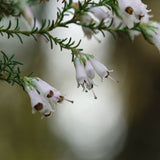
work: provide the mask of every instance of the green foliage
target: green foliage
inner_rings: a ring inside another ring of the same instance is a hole
[[[21,43],[23,43],[23,40],[22,35],[28,36],[29,37],[33,37],[37,42],[37,35],[40,35],[44,37],[50,42],[51,48],[53,48],[53,43],[58,44],[59,44],[61,49],[65,48],[71,50],[77,48],[80,43],[81,39],[77,45],[73,46],[76,43],[70,38],[60,39],[56,37],[53,37],[50,33],[50,31],[54,30],[59,27],[63,27],[68,28],[69,23],[70,24],[76,24],[85,27],[89,28],[94,31],[95,30],[99,30],[105,36],[104,31],[108,31],[113,34],[113,32],[127,32],[128,28],[127,27],[123,28],[119,28],[111,29],[110,27],[112,23],[108,26],[104,26],[104,21],[102,20],[98,25],[93,22],[89,24],[81,24],[79,21],[80,16],[87,12],[89,8],[88,5],[89,5],[91,0],[86,1],[83,3],[79,1],[79,6],[75,11],[74,13],[70,11],[73,7],[72,4],[73,6],[72,0],[68,2],[65,1],[64,6],[62,9],[58,8],[57,17],[55,21],[53,20],[47,20],[45,19],[41,21],[41,28],[37,28],[36,25],[36,21],[35,19],[34,24],[31,30],[21,30],[18,19],[15,21],[17,22],[15,27],[13,29],[12,24],[10,20],[7,27],[1,26],[0,27],[0,32],[3,37],[5,33],[6,34],[7,34],[8,39],[12,37],[13,39],[16,35],[18,37]],[[93,3],[93,6],[98,6],[111,4],[115,7],[115,1],[108,0],[108,1],[103,0],[97,3]],[[64,21],[64,17],[71,15],[69,14],[73,14],[72,18],[66,21]],[[68,39],[68,43],[63,43],[67,41]]]
[[[20,16],[21,12],[21,11],[18,5],[18,2],[16,2],[13,0],[0,0],[0,21],[3,17],[8,16],[12,16],[16,17]]]
[[[23,78],[21,76],[21,72],[19,66],[20,65],[22,65],[22,63],[17,61],[13,59],[14,57],[14,55],[13,55],[10,57],[8,57],[2,50],[1,52],[0,67],[0,80],[3,80],[11,84],[12,85],[16,84],[15,83],[19,85],[23,88],[24,88],[23,82]]]
[[[93,2],[92,0],[77,1],[79,2],[75,3],[71,0],[67,1],[63,1],[63,8],[57,8],[57,16],[55,20],[51,20],[43,19],[41,21],[41,27],[38,27],[36,18],[32,17],[27,18],[30,22],[30,18],[34,18],[33,23],[30,30],[23,30],[20,26],[19,22],[20,16],[24,16],[23,9],[28,6],[43,4],[44,0],[0,0],[0,20],[6,16],[11,16],[16,17],[16,25],[12,24],[13,20],[8,21],[8,26],[4,26],[1,22],[0,25],[0,34],[3,38],[3,36],[7,35],[8,39],[18,37],[20,43],[23,43],[23,36],[32,37],[36,41],[41,37],[47,40],[50,44],[51,49],[53,49],[55,45],[59,45],[61,50],[66,49],[70,50],[72,55],[72,62],[74,57],[80,53],[83,49],[78,48],[82,40],[76,43],[71,37],[63,38],[56,37],[50,33],[60,27],[63,28],[68,28],[70,24],[74,24],[90,30],[94,33],[97,31],[101,32],[104,37],[106,31],[112,34],[115,39],[116,34],[123,33],[129,36],[130,40],[132,40],[130,33],[130,31],[138,31],[144,34],[144,31],[149,29],[150,26],[144,26],[138,23],[134,25],[133,29],[129,29],[127,26],[123,26],[121,23],[117,26],[113,28],[112,26],[113,22],[113,16],[110,22],[107,26],[103,19],[97,24],[94,20],[87,23],[82,23],[81,18],[88,13],[90,8],[101,6],[105,7],[118,17],[121,18],[120,14],[117,0],[101,0],[97,2]],[[12,84],[16,83],[23,87],[23,78],[20,77],[20,70],[17,66],[22,63],[13,60],[13,56],[9,57],[2,51],[3,56],[3,60],[0,61],[0,79]],[[154,29],[152,25],[150,29]],[[67,21],[66,19],[67,16]]]

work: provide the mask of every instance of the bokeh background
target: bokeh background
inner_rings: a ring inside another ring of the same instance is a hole
[[[0,158],[6,160],[45,160],[136,160],[160,160],[160,154],[159,150],[160,146],[160,124],[160,83],[160,56],[157,49],[152,45],[147,43],[142,36],[136,37],[134,43],[130,42],[126,36],[122,35],[115,40],[108,32],[105,38],[98,34],[98,38],[102,39],[102,43],[98,43],[95,39],[87,40],[79,26],[71,25],[69,29],[58,29],[52,33],[54,36],[63,37],[72,37],[77,41],[82,38],[81,48],[82,46],[86,52],[94,55],[110,69],[114,69],[112,76],[121,81],[118,84],[106,78],[102,83],[98,75],[95,80],[98,87],[95,87],[95,92],[99,99],[94,100],[92,93],[83,93],[81,88],[77,88],[77,84],[75,78],[75,70],[71,60],[70,52],[65,50],[62,53],[56,45],[52,51],[47,43],[40,39],[38,43],[29,38],[24,38],[24,45],[20,44],[18,39],[11,40],[7,40],[7,38],[1,37],[0,44],[0,48],[7,53],[16,55],[16,59],[24,63],[22,67],[24,75],[32,71],[35,73],[32,75],[40,77],[61,91],[66,97],[74,100],[74,104],[69,104],[65,102],[56,106],[56,111],[51,118],[41,119],[40,113],[31,114],[30,100],[28,96],[20,87],[16,86],[12,87],[4,82],[0,82],[0,106],[1,110],[0,115]],[[54,19],[56,15],[57,2],[51,0],[44,5],[38,6],[32,8],[35,14],[39,19],[44,18]],[[159,0],[144,0],[143,2],[149,5],[147,7],[152,9],[152,13],[157,21],[160,21],[159,12]],[[25,23],[22,19],[22,26],[25,27]],[[7,23],[7,19],[2,23]]]

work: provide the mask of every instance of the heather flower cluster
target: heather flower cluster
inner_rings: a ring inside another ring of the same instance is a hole
[[[146,5],[140,0],[128,1],[130,0],[118,0],[118,4],[117,13],[118,11],[119,15],[112,11],[112,8],[108,5],[104,7],[105,6],[100,6],[90,7],[88,11],[81,15],[80,20],[80,22],[83,26],[84,24],[86,25],[95,24],[93,25],[98,26],[101,22],[103,25],[104,26],[113,29],[119,28],[123,29],[123,28],[127,27],[130,29],[134,28],[135,24],[142,23],[147,23],[149,22],[149,18],[153,16],[147,14],[152,10],[148,10]],[[91,39],[93,35],[100,43],[100,40],[95,36],[98,32],[99,33],[98,29],[92,29],[88,27],[82,26],[82,29],[85,35],[88,39]],[[134,38],[134,36],[136,36],[140,34],[140,32],[136,30],[129,30],[128,32],[132,41]],[[78,6],[76,5],[75,5],[73,6]]]
[[[134,40],[134,37],[140,35],[140,31],[136,29],[132,29],[134,28],[136,24],[147,23],[149,22],[149,19],[153,16],[148,14],[151,10],[147,10],[147,5],[145,4],[140,0],[133,0],[135,1],[129,0],[118,0],[118,5],[119,9],[118,11],[119,15],[113,14],[113,22],[111,26],[111,28],[115,29],[116,28],[122,29],[126,27],[129,27],[128,34],[131,40]]]
[[[113,81],[117,81],[112,77],[111,78],[110,73],[114,71],[113,70],[109,70],[106,66],[99,61],[92,55],[84,54],[85,53],[80,53],[75,57],[74,62],[76,73],[76,79],[78,84],[78,88],[81,85],[84,91],[92,90],[95,99],[97,98],[93,90],[93,88],[95,84],[93,80],[94,80],[95,76],[95,71],[103,81],[103,78],[109,78],[113,80]]]
[[[97,26],[101,24],[103,24],[103,28],[104,27],[115,30],[118,29],[123,31],[126,28],[128,28],[127,32],[131,40],[134,40],[134,37],[139,35],[141,33],[144,35],[145,39],[146,39],[151,43],[155,45],[158,49],[160,52],[160,48],[159,27],[159,23],[157,22],[150,21],[150,17],[151,19],[152,15],[148,14],[152,11],[149,9],[147,9],[147,5],[145,4],[140,0],[117,0],[117,8],[115,13],[109,5],[105,6],[98,6],[90,7],[87,12],[85,12],[81,15],[79,20],[82,25],[82,29],[85,35],[88,39],[92,39],[92,36],[98,40],[100,43],[100,41],[95,35],[100,32],[99,31],[98,29],[92,29],[92,26]],[[75,9],[79,6],[78,5],[77,3],[73,3],[75,4],[73,5]],[[89,27],[91,24],[91,28]],[[138,27],[134,27],[137,26],[138,24]]]
[[[55,105],[58,103],[60,103],[65,100],[69,102],[73,103],[73,101],[67,99],[56,89],[50,85],[46,82],[39,78],[38,77],[32,78],[25,77],[24,79],[25,83],[25,89],[29,96],[31,101],[32,109],[32,113],[35,113],[35,111],[39,111],[44,117],[48,117],[52,114],[51,113],[55,111]]]
[[[99,6],[95,6],[97,7],[92,7],[87,11],[89,12],[87,12],[82,15],[81,15],[80,19],[80,23],[83,25],[83,24],[88,25],[92,24],[99,25],[100,23],[104,23],[102,24],[107,27],[111,24],[112,20],[112,12],[110,7],[108,6],[109,7]],[[93,35],[99,42],[100,42],[95,35],[95,33],[96,35],[99,31],[95,29],[94,30],[87,27],[83,26],[82,25],[82,29],[85,35],[88,39],[91,39]]]
[[[96,2],[92,0],[78,0],[78,2],[73,2],[72,0],[64,1],[66,0],[58,1],[64,5],[57,9],[56,19],[44,19],[39,21],[35,16],[31,6],[34,4],[45,4],[42,2],[51,2],[48,0],[29,0],[25,1],[19,0],[14,2],[10,1],[2,1],[0,4],[1,11],[0,15],[1,26],[0,28],[1,36],[7,35],[8,39],[11,37],[18,37],[21,43],[23,43],[23,36],[31,37],[37,40],[42,37],[46,42],[49,42],[52,50],[54,45],[59,45],[61,50],[66,49],[70,51],[72,55],[72,60],[74,63],[76,74],[76,79],[79,87],[81,86],[85,92],[92,91],[95,99],[97,98],[93,89],[96,85],[94,81],[96,74],[103,80],[105,78],[109,78],[114,81],[118,82],[110,74],[114,71],[109,69],[92,55],[83,53],[83,49],[78,48],[82,39],[76,44],[72,37],[61,38],[57,37],[53,34],[56,29],[62,27],[67,29],[72,24],[81,26],[85,36],[90,40],[93,37],[100,42],[102,41],[96,35],[101,32],[105,37],[105,31],[110,32],[115,38],[117,33],[123,33],[129,36],[130,40],[134,40],[134,37],[142,33],[142,34],[146,40],[157,47],[160,52],[160,23],[155,21],[151,20],[152,15],[150,13],[151,11],[146,4],[143,3],[142,0],[103,0]],[[0,58],[0,79],[13,84],[17,84],[24,88],[28,94],[31,100],[33,114],[36,111],[40,112],[44,117],[50,116],[55,110],[55,106],[65,100],[73,103],[73,101],[67,99],[56,89],[38,77],[30,78],[32,77],[22,77],[20,74],[20,69],[17,65],[21,64],[20,62],[12,60],[13,56],[9,57],[2,51],[2,61]],[[7,27],[1,20],[1,18],[12,16],[17,19],[16,24],[12,25],[12,21],[10,19]],[[22,28],[19,19],[23,18],[28,26],[27,30]]]
[[[118,0],[118,4],[120,11],[120,13],[119,13],[122,18],[123,23],[129,28],[133,28],[136,23],[148,23],[149,19],[152,16],[148,14],[151,10],[147,10],[147,5],[146,5],[140,0]]]

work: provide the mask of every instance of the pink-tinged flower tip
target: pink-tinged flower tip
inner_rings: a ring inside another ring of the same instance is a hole
[[[60,96],[57,102],[60,103],[64,100],[68,102],[73,103],[75,101],[67,99],[63,96]]]
[[[71,100],[65,98],[64,100],[70,102],[71,103],[75,103],[73,102],[75,101]]]
[[[109,78],[115,82],[118,82],[116,83],[120,82],[114,78],[110,75],[110,72],[113,72],[113,70],[109,70],[111,71],[107,71],[107,76],[106,74],[105,78]]]
[[[111,76],[109,74],[108,77],[109,78],[115,82],[119,83],[120,82]]]
[[[75,101],[67,99],[63,96],[61,94],[59,97],[53,96],[53,97],[57,99],[57,103],[60,103],[64,100],[68,102],[73,103]]]

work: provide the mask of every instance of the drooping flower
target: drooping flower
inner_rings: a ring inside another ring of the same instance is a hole
[[[84,54],[85,53],[81,53],[75,57],[74,61],[76,73],[76,79],[78,84],[78,88],[80,86],[82,86],[83,90],[87,91],[88,90],[92,90],[94,97],[97,98],[93,90],[93,88],[95,84],[93,80],[94,80],[95,76],[95,71],[101,78],[101,79],[109,77],[112,80],[117,82],[114,78],[110,76],[110,73],[114,71],[112,70],[107,69],[107,67],[100,62],[92,55]]]
[[[120,14],[122,17],[123,22],[124,22],[128,28],[133,28],[135,23],[146,23],[148,22],[150,17],[152,17],[147,13],[151,11],[152,10],[147,10],[147,5],[146,5],[140,0],[118,0],[118,4],[120,9]]]
[[[76,79],[78,84],[78,88],[80,86],[82,86],[83,90],[87,91],[85,90],[89,89],[89,90],[94,87],[91,86],[93,86],[92,81],[89,81],[89,77],[87,75],[85,70],[84,63],[81,59],[80,57],[76,57],[74,61],[76,73]]]
[[[91,59],[90,61],[96,72],[101,78],[101,79],[106,78],[108,77],[112,79],[110,75],[111,72],[113,72],[113,70],[110,70],[103,64],[95,58]]]
[[[104,26],[109,26],[111,24],[112,18],[112,13],[111,9],[106,8],[108,7],[97,6],[96,7],[92,7],[87,11],[89,12],[87,12],[82,15],[81,15],[80,19],[80,23],[83,25],[84,24],[86,25],[95,24],[95,26],[99,24],[103,21]],[[91,37],[93,36],[99,41],[94,35],[98,33],[98,30],[96,29],[91,29],[88,27],[82,26],[82,29],[85,34],[85,36],[89,39],[93,38]]]
[[[62,102],[64,100],[68,101],[69,102],[73,103],[74,102],[70,100],[65,98],[64,97],[59,91],[50,85],[46,82],[39,78],[38,77],[32,78],[25,77],[24,79],[26,92],[29,94],[31,100],[32,110],[33,114],[35,111],[39,111],[43,116],[47,117],[51,115],[51,113],[55,111],[54,107],[55,107],[56,104]]]
[[[93,19],[89,13],[87,13],[81,16],[81,18],[80,23],[83,24],[88,25],[94,22],[94,23],[98,23],[94,20],[93,22]],[[94,35],[98,33],[98,30],[93,29],[95,30],[93,30],[87,27],[82,26],[82,29],[85,35],[89,40],[90,38],[91,40],[92,36],[96,36]]]
[[[112,26],[111,24],[110,28],[115,29],[117,28],[122,29],[126,27],[126,25],[120,17],[118,17],[115,13],[113,16]],[[130,30],[132,29],[128,30],[128,34],[129,38],[133,41],[136,35],[137,36],[141,34],[141,32],[136,30]]]
[[[43,116],[47,117],[51,115],[51,111],[52,112],[54,111],[51,106],[48,102],[43,96],[39,94],[35,88],[32,88],[28,86],[26,86],[26,90],[30,97],[31,101],[32,109],[32,113],[36,113],[34,112],[39,111]]]

